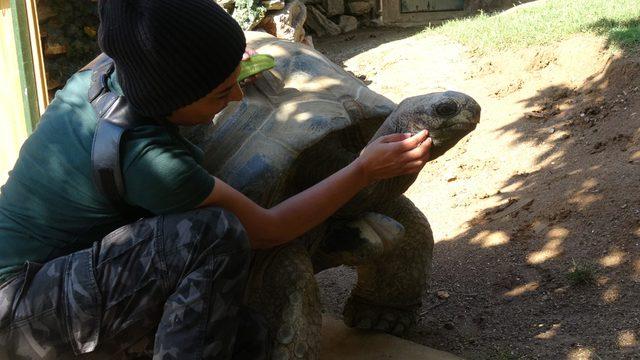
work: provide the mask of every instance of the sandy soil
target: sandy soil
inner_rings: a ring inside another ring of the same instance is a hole
[[[479,56],[442,37],[426,37],[411,29],[372,29],[316,41],[316,48],[368,83],[370,87],[396,101],[421,93],[453,89],[473,95],[483,107],[480,127],[448,153],[428,165],[407,194],[430,219],[436,240],[432,277],[417,323],[406,338],[471,359],[640,359],[640,129],[640,61],[636,53],[608,50],[607,39],[581,35],[555,45]],[[352,268],[338,268],[318,275],[326,311],[338,316],[355,278]],[[591,283],[574,284],[568,275],[577,263],[595,277]]]

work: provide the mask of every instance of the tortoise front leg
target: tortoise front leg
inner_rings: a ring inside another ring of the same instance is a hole
[[[407,197],[402,196],[379,211],[401,223],[405,227],[406,233],[388,252],[366,265],[358,266],[358,281],[344,309],[344,320],[347,325],[358,328],[371,329],[400,334],[407,330],[414,321],[430,276],[433,246],[433,236],[427,219]]]
[[[303,246],[297,243],[293,243],[273,250],[256,252],[248,292],[248,303],[266,317],[273,340],[272,353],[272,360],[297,359],[315,359],[319,357],[320,334],[322,319],[318,289],[308,252]]]

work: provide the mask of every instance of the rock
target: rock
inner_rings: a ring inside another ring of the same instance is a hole
[[[383,22],[382,19],[378,18],[370,20],[369,25],[369,26],[374,27],[379,27],[383,26]]]
[[[437,291],[436,296],[440,299],[447,299],[451,296],[450,295],[447,291],[440,290],[442,291]]]
[[[344,0],[323,0],[322,3],[323,7],[326,11],[326,16],[329,17],[344,14]]]
[[[232,16],[240,25],[243,30],[251,30],[261,23],[265,15],[266,11],[261,2],[257,0],[235,0],[235,7],[233,11]]]
[[[265,32],[273,36],[277,37],[277,34],[276,25],[273,18],[273,15],[267,14],[263,20],[261,22],[254,30],[255,31],[260,31]]]
[[[279,38],[291,40],[297,42],[302,42],[305,36],[304,24],[307,18],[307,9],[303,3],[299,0],[295,0],[285,5],[284,9],[278,11],[267,15],[259,27],[263,28],[269,33]]]
[[[371,360],[376,359],[399,360],[414,360],[418,359],[425,360],[463,360],[457,356],[420,345],[410,341],[387,334],[373,331],[362,331],[346,326],[342,321],[323,314],[322,320],[320,360]]]
[[[357,30],[358,25],[358,21],[356,17],[345,15],[341,15],[339,19],[339,24],[338,24],[342,32],[342,33],[346,33]]]
[[[514,199],[510,198],[496,209],[497,210],[493,215],[489,217],[489,220],[494,220],[515,214],[521,210],[526,209],[534,202],[534,198],[528,198],[524,197],[520,199]]]
[[[313,40],[311,35],[306,35],[302,41],[302,43],[307,45],[308,46],[312,48],[316,48],[314,46]]]
[[[350,2],[348,5],[349,11],[351,14],[360,15],[368,14],[371,9],[371,4],[368,2],[361,1],[358,1],[354,2]]]
[[[52,91],[50,90],[55,90],[60,88],[64,85],[62,83],[55,79],[51,78],[47,78],[46,85],[47,83],[47,90]]]
[[[45,56],[50,57],[61,55],[67,53],[68,47],[67,49],[67,45],[54,42],[47,41],[45,44],[45,48],[44,52]]]
[[[374,12],[379,9],[378,3],[379,5],[379,0],[367,0],[367,3],[368,1],[370,5],[370,9],[374,11]]]
[[[235,0],[216,0],[216,3],[224,9],[229,13],[232,13],[234,10],[235,4]]]
[[[316,6],[308,6],[308,15],[306,25],[311,29],[319,36],[329,35],[334,36],[339,35],[341,31],[340,27],[334,23],[325,16],[322,13]]]
[[[47,3],[41,2],[37,5],[38,21],[41,24],[46,22],[50,19],[56,16],[57,16],[57,14]]]
[[[83,29],[84,33],[91,38],[95,38],[97,34],[97,31],[95,27],[91,26],[84,26]]]
[[[269,11],[280,10],[284,9],[286,3],[282,0],[265,0],[263,1],[262,2],[263,6]]]

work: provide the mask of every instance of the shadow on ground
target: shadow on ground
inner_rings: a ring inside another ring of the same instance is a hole
[[[468,230],[436,244],[431,294],[427,295],[420,323],[410,338],[415,341],[473,359],[558,358],[639,358],[640,320],[638,314],[640,287],[640,139],[640,62],[637,49],[626,47],[621,56],[613,57],[602,74],[593,77],[580,88],[555,86],[539,90],[537,95],[524,100],[530,111],[508,125],[497,130],[497,135],[510,137],[512,144],[551,145],[550,149],[535,159],[537,166],[526,172],[518,173],[496,187],[502,189],[493,195],[501,205],[486,209],[468,222]],[[609,45],[626,46],[639,31],[639,20],[623,24],[604,20],[593,25],[599,32],[609,34]],[[448,297],[432,294],[446,288]],[[444,267],[452,277],[442,278]],[[514,325],[512,318],[528,320]],[[483,289],[472,292],[465,289]]]

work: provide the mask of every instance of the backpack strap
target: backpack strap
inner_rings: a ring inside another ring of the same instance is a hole
[[[141,125],[154,124],[151,119],[143,117],[135,112],[131,107],[124,96],[119,96],[109,90],[108,81],[114,70],[114,62],[103,54],[87,66],[94,64],[95,68],[85,67],[85,70],[92,70],[91,84],[88,93],[88,98],[98,117],[98,121],[93,140],[91,157],[93,178],[94,183],[100,192],[105,195],[115,209],[128,220],[133,220],[152,215],[150,212],[139,207],[132,206],[125,201],[125,186],[121,166],[121,148],[127,131]],[[100,61],[96,61],[103,57]]]

